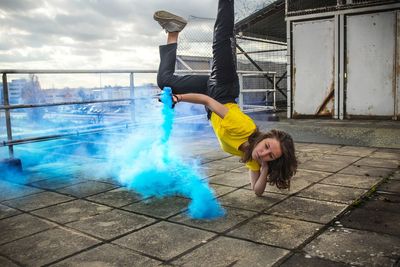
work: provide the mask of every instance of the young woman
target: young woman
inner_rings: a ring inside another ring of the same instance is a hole
[[[241,111],[235,100],[239,94],[239,85],[236,70],[236,64],[234,30],[234,0],[219,0],[217,17],[214,28],[213,45],[213,57],[211,75],[188,75],[180,76],[174,75],[176,58],[177,44],[179,33],[186,25],[186,20],[180,17],[164,11],[156,11],[153,18],[167,31],[167,45],[160,46],[160,65],[157,80],[159,86],[162,90],[165,86],[171,87],[173,92],[173,103],[187,102],[205,105],[213,128],[223,150],[228,153],[241,157],[241,161],[245,163],[249,171],[251,186],[257,196],[262,195],[267,183],[274,185],[281,189],[290,188],[290,179],[295,174],[297,167],[293,140],[289,134],[275,129],[265,133],[260,132],[251,118]]]

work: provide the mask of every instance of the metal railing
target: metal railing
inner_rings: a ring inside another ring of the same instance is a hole
[[[5,69],[0,71],[2,73],[3,91],[3,105],[0,105],[0,111],[4,109],[7,135],[7,141],[0,142],[0,147],[8,146],[9,157],[14,159],[14,151],[13,146],[21,144],[37,142],[48,140],[59,139],[78,135],[91,134],[105,131],[133,127],[139,125],[135,120],[135,115],[133,107],[135,100],[142,99],[145,97],[134,98],[134,74],[156,74],[158,70],[51,70]],[[129,74],[130,80],[129,90],[130,92],[130,98],[104,99],[85,101],[77,101],[50,103],[28,104],[10,104],[9,99],[8,79],[7,74]],[[60,106],[67,105],[121,102],[123,101],[130,101],[131,109],[132,123],[120,125],[105,125],[105,127],[90,129],[87,128],[81,131],[75,129],[71,132],[27,138],[13,139],[13,134],[11,120],[11,110]],[[267,71],[238,71],[238,74],[240,86],[239,105],[246,113],[263,111],[276,109],[276,73]],[[261,89],[243,89],[243,77],[248,76],[264,76],[267,75],[272,75],[273,83],[273,88]],[[273,93],[273,106],[268,106],[266,97],[266,106],[244,105],[243,100],[243,94],[248,93],[255,93],[258,92]],[[177,70],[176,74],[184,74],[188,73],[195,74],[211,73],[209,70]],[[206,115],[198,115],[196,116],[188,116],[177,118],[177,121],[192,120],[202,117]],[[156,97],[157,95],[147,97],[145,98]],[[146,123],[139,123],[142,125]]]

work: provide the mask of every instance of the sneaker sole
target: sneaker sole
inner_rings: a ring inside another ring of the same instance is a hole
[[[166,11],[159,11],[155,12],[153,17],[154,19],[155,20],[159,22],[172,22],[177,23],[182,25],[186,25],[187,23],[187,21],[183,18],[179,16],[173,14]]]

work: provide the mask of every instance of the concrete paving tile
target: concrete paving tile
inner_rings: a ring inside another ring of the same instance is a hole
[[[379,186],[378,190],[392,193],[399,195],[400,195],[400,181],[394,180],[390,180],[386,182]]]
[[[213,266],[217,267],[228,266],[271,266],[288,253],[289,251],[282,249],[261,245],[241,240],[225,237],[218,237],[205,245],[172,262],[173,265],[180,266]]]
[[[391,194],[380,194],[376,195],[371,199],[366,202],[363,207],[366,208],[377,211],[391,212],[400,213],[400,196],[393,195]]]
[[[105,239],[111,239],[149,224],[154,222],[155,220],[148,217],[143,216],[134,214],[129,212],[118,210],[112,210],[112,211],[103,213],[83,220],[67,224],[70,227],[100,238]]]
[[[116,188],[117,186],[107,183],[100,182],[94,181],[87,181],[89,182],[85,182],[67,187],[60,189],[56,190],[61,193],[66,194],[77,197],[85,197],[89,196],[106,191]]]
[[[229,206],[244,209],[255,211],[260,211],[269,207],[286,197],[280,194],[267,193],[260,197],[257,197],[253,191],[245,189],[239,189],[220,198],[221,203],[226,206]]]
[[[166,218],[175,214],[187,208],[187,206],[191,200],[187,199],[178,197],[169,197],[160,199],[156,198],[145,200],[123,207],[126,210],[148,215],[160,218]]]
[[[245,173],[248,174],[249,170],[246,166],[244,166],[234,169],[232,169],[231,172]]]
[[[225,185],[235,187],[241,187],[246,185],[249,184],[249,176],[243,173],[233,172],[227,172],[222,174],[221,174],[210,178],[209,181],[210,183],[215,184]]]
[[[21,185],[19,185],[2,180],[0,180],[0,193],[1,191],[0,198],[0,202],[6,200],[8,200],[33,194],[41,192],[43,192],[44,191],[33,187]]]
[[[120,207],[136,202],[141,201],[142,199],[139,194],[138,194],[133,191],[126,188],[118,188],[113,190],[98,194],[87,198],[89,200],[97,202],[101,204],[103,204],[115,207]]]
[[[184,214],[180,214],[169,219],[169,220],[182,223],[191,226],[193,226],[207,230],[219,232],[223,232],[256,214],[255,212],[243,210],[228,207],[225,208],[226,214],[224,217],[213,220],[196,220],[190,218]]]
[[[21,213],[21,212],[17,210],[7,206],[0,204],[0,219],[2,219],[19,214]]]
[[[333,154],[342,155],[352,156],[363,157],[371,155],[371,154],[377,150],[376,148],[362,147],[349,146],[345,146],[337,149],[333,152]]]
[[[233,187],[227,186],[214,184],[210,184],[210,187],[213,189],[216,196],[217,197],[221,196],[222,195],[226,194],[235,190],[237,190],[238,189]]]
[[[55,225],[50,223],[28,214],[22,214],[16,216],[0,220],[0,234],[1,238],[0,240],[0,244],[2,244],[27,236],[51,228],[55,227]]]
[[[43,192],[35,194],[15,199],[3,202],[5,204],[9,206],[17,208],[21,210],[28,211],[46,207],[52,205],[73,200],[74,198],[52,192]]]
[[[353,164],[342,170],[338,173],[344,174],[357,175],[366,176],[385,177],[386,177],[393,173],[394,171],[393,169],[381,168],[367,166],[355,165]]]
[[[43,232],[0,246],[0,251],[8,257],[16,260],[26,266],[41,266],[50,263],[99,243],[99,241],[83,235],[73,232],[58,228],[57,228]]]
[[[357,156],[341,155],[340,156],[335,154],[323,154],[319,159],[323,161],[333,161],[346,163],[350,164],[355,162],[356,161],[360,159],[361,158]]]
[[[297,143],[295,145],[296,151],[302,152],[315,153],[319,153],[321,154],[335,151],[341,147],[340,145],[319,144],[311,144],[301,145]]]
[[[368,157],[372,158],[376,158],[389,159],[398,160],[400,157],[400,151],[398,150],[389,150],[377,149],[379,150],[374,152]]]
[[[297,152],[296,150],[296,155],[298,162],[298,164],[302,164],[308,161],[313,160],[321,159],[321,157],[325,154],[317,153],[301,152]]]
[[[105,244],[79,254],[62,261],[51,266],[58,267],[83,266],[95,267],[118,266],[130,266],[134,267],[149,266],[158,266],[161,262],[151,259],[136,253],[128,249],[122,248],[116,245],[110,244]]]
[[[357,165],[368,166],[372,167],[389,168],[394,168],[392,169],[400,168],[400,159],[391,159],[371,158],[364,158],[354,163]]]
[[[66,168],[64,169],[50,170],[38,172],[31,172],[28,170],[24,170],[29,173],[29,178],[27,179],[27,183],[33,183],[47,179],[67,179],[74,176],[75,172],[75,170],[71,170],[71,169]]]
[[[343,218],[341,218],[341,222],[343,226],[349,228],[353,228],[363,230],[367,230],[394,235],[400,236],[400,213],[396,213],[380,211],[364,208],[359,208],[352,211]]]
[[[106,206],[93,203],[88,201],[82,200],[77,200],[66,203],[60,204],[49,207],[34,211],[32,213],[39,216],[44,217],[50,220],[63,224],[75,221],[80,220],[111,210],[111,208]]]
[[[0,256],[0,266],[5,267],[17,267],[20,265],[15,264],[11,261],[4,257]]]
[[[78,184],[84,182],[86,182],[86,180],[82,179],[67,177],[63,177],[65,178],[57,178],[47,179],[39,181],[32,183],[33,186],[38,187],[43,189],[47,189],[54,190]]]
[[[213,168],[212,168],[203,167],[199,168],[199,173],[202,174],[203,177],[210,177],[220,174],[224,173],[224,171]]]
[[[392,153],[396,154],[400,154],[400,148],[396,148],[382,147],[383,148],[378,148],[377,152]]]
[[[214,161],[204,164],[203,167],[220,170],[226,172],[243,166],[245,164],[240,162],[236,162],[221,160],[217,160],[219,161]]]
[[[266,211],[266,213],[297,219],[300,219],[325,224],[331,221],[335,217],[339,214],[346,209],[347,205],[329,202],[301,198],[292,196],[277,205]]]
[[[302,267],[306,266],[307,267],[322,267],[320,266],[329,267],[351,267],[351,265],[346,264],[315,257],[311,257],[310,255],[305,255],[298,253],[296,253],[282,264],[278,266],[283,267]]]
[[[394,172],[390,178],[390,179],[395,180],[400,180],[400,171],[395,171],[397,172]]]
[[[322,225],[314,223],[278,217],[270,215],[262,215],[253,219],[240,227],[228,233],[228,235],[247,239],[269,245],[273,245],[289,249],[293,249],[297,247],[317,232],[322,226]]]
[[[299,168],[303,169],[319,171],[330,172],[337,172],[346,167],[350,164],[346,162],[327,160],[311,160],[299,165]]]
[[[335,174],[326,178],[319,183],[323,184],[338,185],[345,186],[349,186],[358,188],[362,188],[369,189],[375,185],[383,179],[379,177],[361,176],[354,175],[340,174]]]
[[[309,255],[335,261],[337,261],[359,266],[392,266],[394,260],[400,256],[400,238],[388,235],[358,230],[343,228],[331,228],[331,229],[323,233],[307,245],[304,249]]]
[[[231,155],[226,153],[222,151],[216,150],[217,151],[212,150],[214,151],[204,153],[199,155],[199,158],[202,164],[203,164],[214,161],[219,160],[230,157]]]
[[[205,241],[215,235],[212,233],[184,226],[166,222],[160,222],[128,235],[114,241],[113,243],[156,257],[163,260],[168,260]]]
[[[299,196],[302,196],[315,199],[329,201],[338,202],[348,204],[352,203],[368,191],[364,189],[351,188],[338,186],[320,184],[316,184],[308,188],[303,191],[299,192]]]
[[[279,189],[275,186],[273,186],[267,185],[266,189],[264,190],[267,192],[272,192],[276,193],[285,194],[287,195],[296,193],[312,184],[317,182],[330,175],[332,175],[332,173],[307,170],[305,170],[299,169],[296,174],[291,180],[291,182],[290,189]],[[249,187],[245,187],[249,189],[250,189],[250,185]]]

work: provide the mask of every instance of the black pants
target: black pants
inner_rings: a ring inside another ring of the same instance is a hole
[[[174,75],[177,49],[177,44],[160,45],[160,64],[157,79],[158,85],[161,89],[166,86],[172,87],[172,92],[176,94],[195,93],[206,94],[223,104],[228,103],[234,103],[239,94],[239,85],[236,70],[236,61],[234,31],[234,0],[219,0],[217,17],[214,28],[213,43],[212,47],[213,51],[213,55],[211,75],[181,75],[183,76]]]

